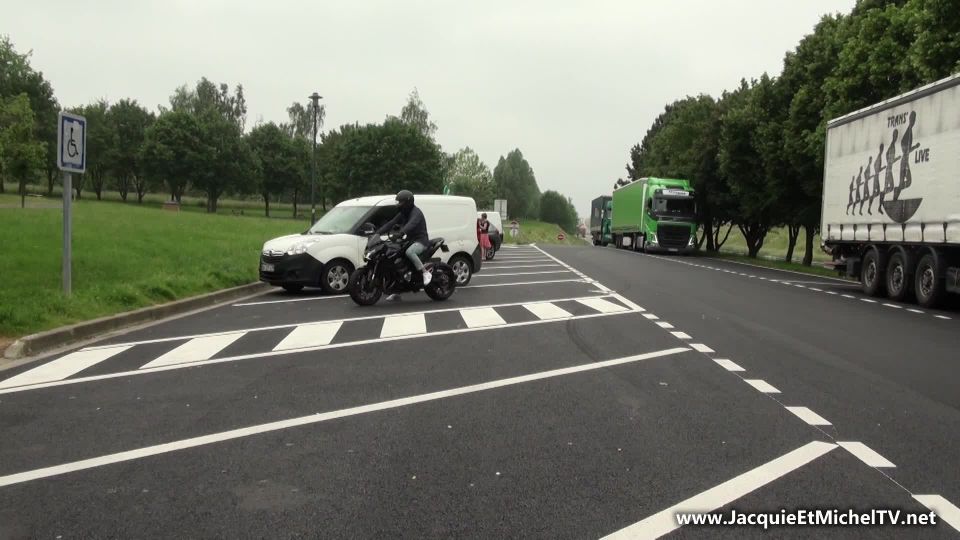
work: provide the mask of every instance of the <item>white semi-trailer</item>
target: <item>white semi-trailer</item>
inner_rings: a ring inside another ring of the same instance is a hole
[[[832,253],[836,268],[860,279],[864,292],[874,296],[885,295],[896,301],[915,301],[926,308],[938,305],[947,293],[960,293],[960,73],[950,77],[827,122],[821,228],[823,248]]]

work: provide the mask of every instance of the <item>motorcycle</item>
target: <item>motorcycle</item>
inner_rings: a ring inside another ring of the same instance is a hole
[[[359,305],[368,306],[376,304],[384,293],[395,294],[410,292],[416,293],[422,289],[433,301],[442,301],[447,299],[454,293],[456,285],[456,276],[451,267],[433,256],[438,249],[443,252],[448,252],[449,248],[442,238],[431,239],[428,248],[419,255],[425,269],[432,274],[430,285],[424,286],[422,273],[416,270],[405,255],[406,250],[413,242],[393,232],[385,239],[376,233],[374,225],[367,223],[362,228],[362,233],[369,236],[364,257],[365,264],[354,271],[349,280],[348,291],[352,300]]]

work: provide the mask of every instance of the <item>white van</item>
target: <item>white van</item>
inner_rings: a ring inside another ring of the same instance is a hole
[[[306,232],[272,239],[263,245],[259,271],[260,281],[295,292],[307,287],[320,287],[328,293],[344,293],[353,269],[363,265],[363,253],[368,239],[359,232],[365,223],[372,223],[378,228],[395,216],[398,211],[394,194],[358,198],[342,202],[325,214]],[[450,264],[457,276],[457,286],[469,284],[474,273],[480,270],[482,264],[476,230],[476,204],[472,198],[446,195],[415,195],[415,205],[421,209],[426,219],[429,237],[434,238],[443,237],[450,251],[437,253],[443,262]]]

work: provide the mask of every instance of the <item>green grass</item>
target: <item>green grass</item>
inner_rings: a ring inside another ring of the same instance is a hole
[[[510,224],[508,220],[503,223],[504,231],[504,243],[511,244],[528,244],[532,243],[545,244],[570,245],[584,245],[588,242],[573,235],[565,233],[558,225],[550,223],[523,219],[525,220],[519,220],[519,235],[515,238],[510,235]],[[564,234],[565,240],[557,240],[558,234]]]
[[[73,206],[73,296],[68,299],[63,296],[61,279],[62,213],[58,208],[30,208],[38,199],[30,200],[26,209],[8,207],[19,204],[19,196],[0,195],[0,304],[0,336],[15,337],[141,307],[256,281],[258,255],[264,241],[274,237],[303,230],[306,226],[300,221],[235,216],[227,213],[213,215],[196,212],[173,212],[161,210],[158,205],[117,204],[87,200],[76,201]]]
[[[722,253],[711,255],[716,258],[746,263],[758,266],[777,269],[794,271],[813,275],[817,275],[838,278],[842,277],[835,271],[815,264],[809,267],[796,263],[787,263],[781,260],[756,259],[745,256],[720,252]]]
[[[763,246],[758,254],[759,258],[772,257],[783,260],[786,254],[788,243],[788,231],[784,228],[777,228],[770,231],[765,238]],[[731,254],[744,255],[748,253],[747,244],[738,228],[734,226],[727,241],[723,245],[720,251]],[[814,236],[813,257],[813,262],[827,262],[831,260],[829,255],[820,250],[820,235]],[[793,261],[802,261],[805,253],[805,233],[801,230],[794,252]]]

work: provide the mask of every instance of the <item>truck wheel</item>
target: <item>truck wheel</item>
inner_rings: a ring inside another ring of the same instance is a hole
[[[919,261],[914,279],[915,285],[915,293],[918,305],[927,308],[933,308],[938,306],[941,302],[945,293],[945,286],[942,268],[939,268],[937,258],[932,254],[926,254]]]
[[[885,266],[881,260],[879,252],[875,249],[871,248],[864,257],[861,272],[861,283],[863,292],[869,296],[879,296],[883,295]]]
[[[910,257],[906,252],[898,250],[890,257],[886,272],[886,284],[887,294],[890,299],[897,301],[909,301],[915,285],[913,279],[913,257]]]

